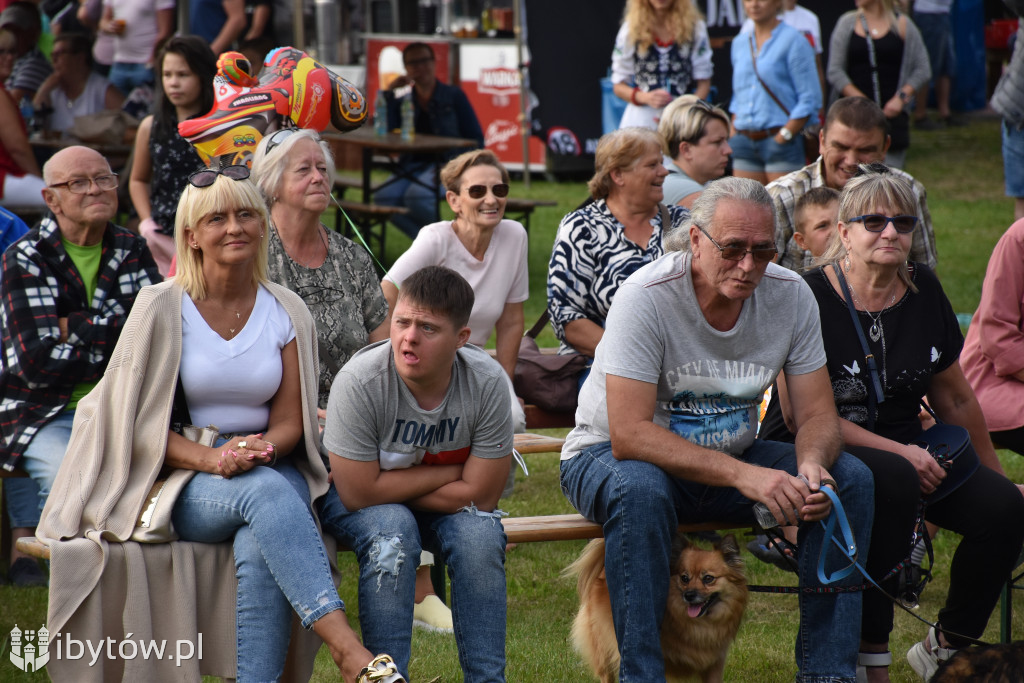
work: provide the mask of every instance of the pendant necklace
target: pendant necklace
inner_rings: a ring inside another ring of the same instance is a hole
[[[896,291],[896,287],[894,283],[892,295],[888,304],[884,305],[878,313],[874,315],[864,305],[864,311],[868,316],[872,323],[868,331],[869,336],[873,342],[878,342],[882,335],[881,325],[880,320],[881,316],[885,309],[893,305],[895,301]],[[855,303],[860,301],[852,285],[852,282],[848,282]]]

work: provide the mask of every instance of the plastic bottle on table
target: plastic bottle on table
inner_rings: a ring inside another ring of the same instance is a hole
[[[401,104],[401,138],[405,141],[409,141],[413,139],[415,135],[413,107],[410,93],[410,97],[404,98]]]
[[[387,134],[388,130],[387,122],[388,116],[387,107],[387,102],[383,90],[378,90],[374,107],[374,118],[373,120],[374,132],[376,136],[383,136]]]

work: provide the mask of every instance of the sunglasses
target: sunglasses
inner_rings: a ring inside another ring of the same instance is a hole
[[[298,132],[301,129],[295,128],[283,128],[273,133],[270,137],[267,145],[266,152],[268,154],[276,147],[282,143],[292,135]]]
[[[918,216],[908,215],[887,216],[882,214],[866,214],[848,219],[846,222],[850,223],[855,222],[862,222],[867,231],[878,233],[883,231],[888,223],[892,223],[896,231],[900,234],[907,234],[912,232],[915,228],[919,220]]]
[[[490,188],[484,185],[473,185],[468,187],[466,191],[469,196],[474,199],[480,199],[486,196],[489,188],[496,198],[504,198],[508,196],[510,189],[509,184],[502,183],[491,186]]]
[[[244,165],[231,165],[226,167],[218,169],[201,169],[196,171],[189,175],[188,182],[193,186],[199,188],[204,188],[212,185],[216,180],[218,175],[223,175],[233,180],[239,181],[250,178],[250,169]]]
[[[719,251],[723,259],[731,261],[742,261],[749,252],[756,263],[767,263],[773,260],[777,254],[777,249],[774,245],[770,247],[760,247],[748,250],[744,247],[732,246],[728,246],[724,247],[718,244],[716,240],[701,226],[697,226],[700,231],[706,236]]]

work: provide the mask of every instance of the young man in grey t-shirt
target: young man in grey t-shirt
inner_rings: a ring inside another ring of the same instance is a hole
[[[334,484],[322,503],[320,517],[325,529],[356,552],[360,563],[360,620],[365,646],[373,652],[390,654],[407,679],[411,645],[416,565],[422,548],[441,553],[452,573],[452,612],[464,681],[504,681],[506,604],[504,562],[505,536],[496,505],[507,480],[513,441],[510,397],[502,368],[481,349],[467,344],[470,332],[467,322],[473,303],[473,290],[461,276],[447,268],[432,266],[419,270],[404,281],[393,313],[390,340],[362,349],[341,370],[332,385],[323,440],[329,451]]]
[[[831,502],[819,489],[827,484],[840,493],[858,542],[868,536],[873,514],[871,476],[865,465],[840,450],[839,423],[826,370],[816,302],[807,284],[792,272],[769,262],[775,255],[773,202],[763,186],[749,179],[727,178],[711,181],[694,204],[690,218],[665,241],[666,255],[635,272],[617,291],[591,373],[581,392],[575,427],[562,451],[561,485],[571,503],[587,518],[602,524],[605,540],[605,568],[621,661],[619,679],[622,683],[665,680],[659,632],[668,594],[671,539],[678,524],[705,521],[754,522],[753,504],[764,503],[781,524],[799,523],[800,586],[819,588],[814,569],[824,541],[820,521],[829,514]],[[800,630],[796,651],[799,682],[854,681],[859,643],[860,592],[800,592]],[[758,403],[781,370],[785,370],[796,434],[796,445],[756,440]],[[843,588],[859,583],[856,573],[838,582]]]

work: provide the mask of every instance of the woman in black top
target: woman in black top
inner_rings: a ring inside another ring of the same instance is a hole
[[[876,487],[875,521],[867,568],[890,596],[897,592],[898,574],[882,580],[909,552],[918,503],[924,498],[926,520],[964,536],[954,555],[950,573],[950,589],[936,629],[907,653],[913,669],[929,679],[940,662],[981,635],[1024,541],[1024,494],[1004,476],[979,406],[957,362],[964,341],[955,315],[934,273],[925,266],[906,261],[917,220],[912,186],[883,166],[875,164],[847,183],[840,200],[838,234],[821,260],[827,264],[805,275],[818,303],[827,364],[846,448],[872,468]],[[963,484],[931,505],[928,498],[947,475],[926,450],[912,443],[923,430],[918,415],[924,397],[942,421],[966,428],[982,465]],[[861,656],[869,681],[888,681],[888,639],[893,623],[893,602],[874,589],[864,593]],[[837,276],[837,268],[843,274],[866,341],[874,358],[884,400],[874,399],[875,385]],[[780,380],[777,399],[784,415],[789,411],[785,382]],[[786,438],[778,426],[762,436],[770,439]]]

